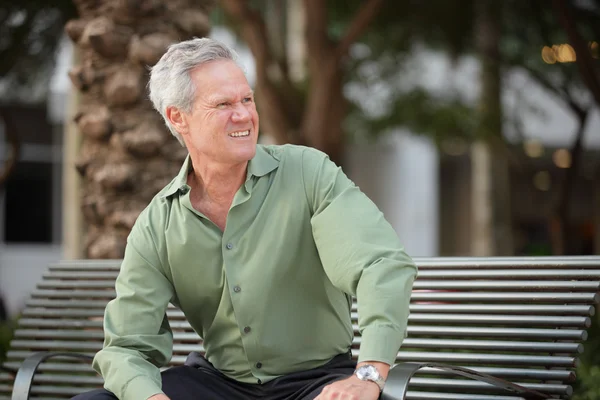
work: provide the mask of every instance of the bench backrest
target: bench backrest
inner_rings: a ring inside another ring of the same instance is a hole
[[[568,398],[572,391],[570,384],[574,381],[578,355],[582,352],[596,304],[600,299],[600,257],[537,258],[415,258],[420,270],[412,295],[408,334],[396,361],[438,362],[474,368],[546,393]],[[80,260],[51,265],[24,309],[7,356],[6,368],[17,369],[24,358],[37,351],[66,351],[93,354],[100,349],[103,341],[102,322],[105,305],[114,295],[114,281],[119,271],[120,261]],[[32,398],[60,399],[101,386],[101,380],[87,365],[56,358],[42,365],[32,392]],[[442,371],[427,368],[411,380],[407,399],[514,399],[504,393],[502,397],[496,397],[499,393],[485,384],[453,377]],[[179,310],[171,307],[167,312],[174,332],[174,353],[171,365],[181,365],[190,351],[202,351],[201,341]],[[10,398],[12,377],[7,373],[0,373],[0,400]],[[360,339],[356,324],[357,312],[355,305],[351,313],[355,328],[354,356],[358,356]]]

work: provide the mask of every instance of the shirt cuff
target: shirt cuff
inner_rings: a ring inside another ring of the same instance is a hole
[[[393,366],[395,362],[400,347],[406,335],[406,332],[390,326],[369,326],[364,329],[361,334],[361,342],[358,362],[370,361],[383,362]]]
[[[160,387],[159,388],[153,380],[143,376],[139,376],[134,378],[130,381],[126,385],[123,391],[123,398],[120,400],[145,400],[157,394],[161,394],[163,393]]]

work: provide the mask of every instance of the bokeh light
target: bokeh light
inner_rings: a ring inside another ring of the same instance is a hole
[[[538,171],[533,177],[533,184],[536,188],[537,189],[541,191],[549,191],[551,187],[551,177],[549,172],[547,171]]]
[[[565,149],[557,149],[553,154],[553,160],[556,166],[560,168],[569,168],[571,165],[571,154],[569,150]]]

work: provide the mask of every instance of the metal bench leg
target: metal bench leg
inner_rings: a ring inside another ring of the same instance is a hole
[[[551,396],[513,383],[493,376],[488,374],[481,373],[470,369],[449,365],[434,363],[416,363],[408,362],[393,366],[389,373],[387,381],[381,396],[381,400],[404,400],[410,378],[421,368],[430,367],[445,370],[472,379],[484,382],[517,394],[527,399],[537,400],[540,399],[551,399]]]
[[[53,357],[64,357],[75,358],[86,361],[92,361],[94,357],[87,355],[75,353],[58,352],[41,352],[36,353],[24,360],[16,375],[13,386],[13,391],[11,400],[28,400],[35,374],[40,364],[46,360]]]

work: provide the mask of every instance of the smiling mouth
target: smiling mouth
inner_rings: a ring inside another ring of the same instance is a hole
[[[228,135],[228,136],[236,138],[241,137],[246,137],[250,135],[250,130],[246,130],[244,131],[233,132]]]

